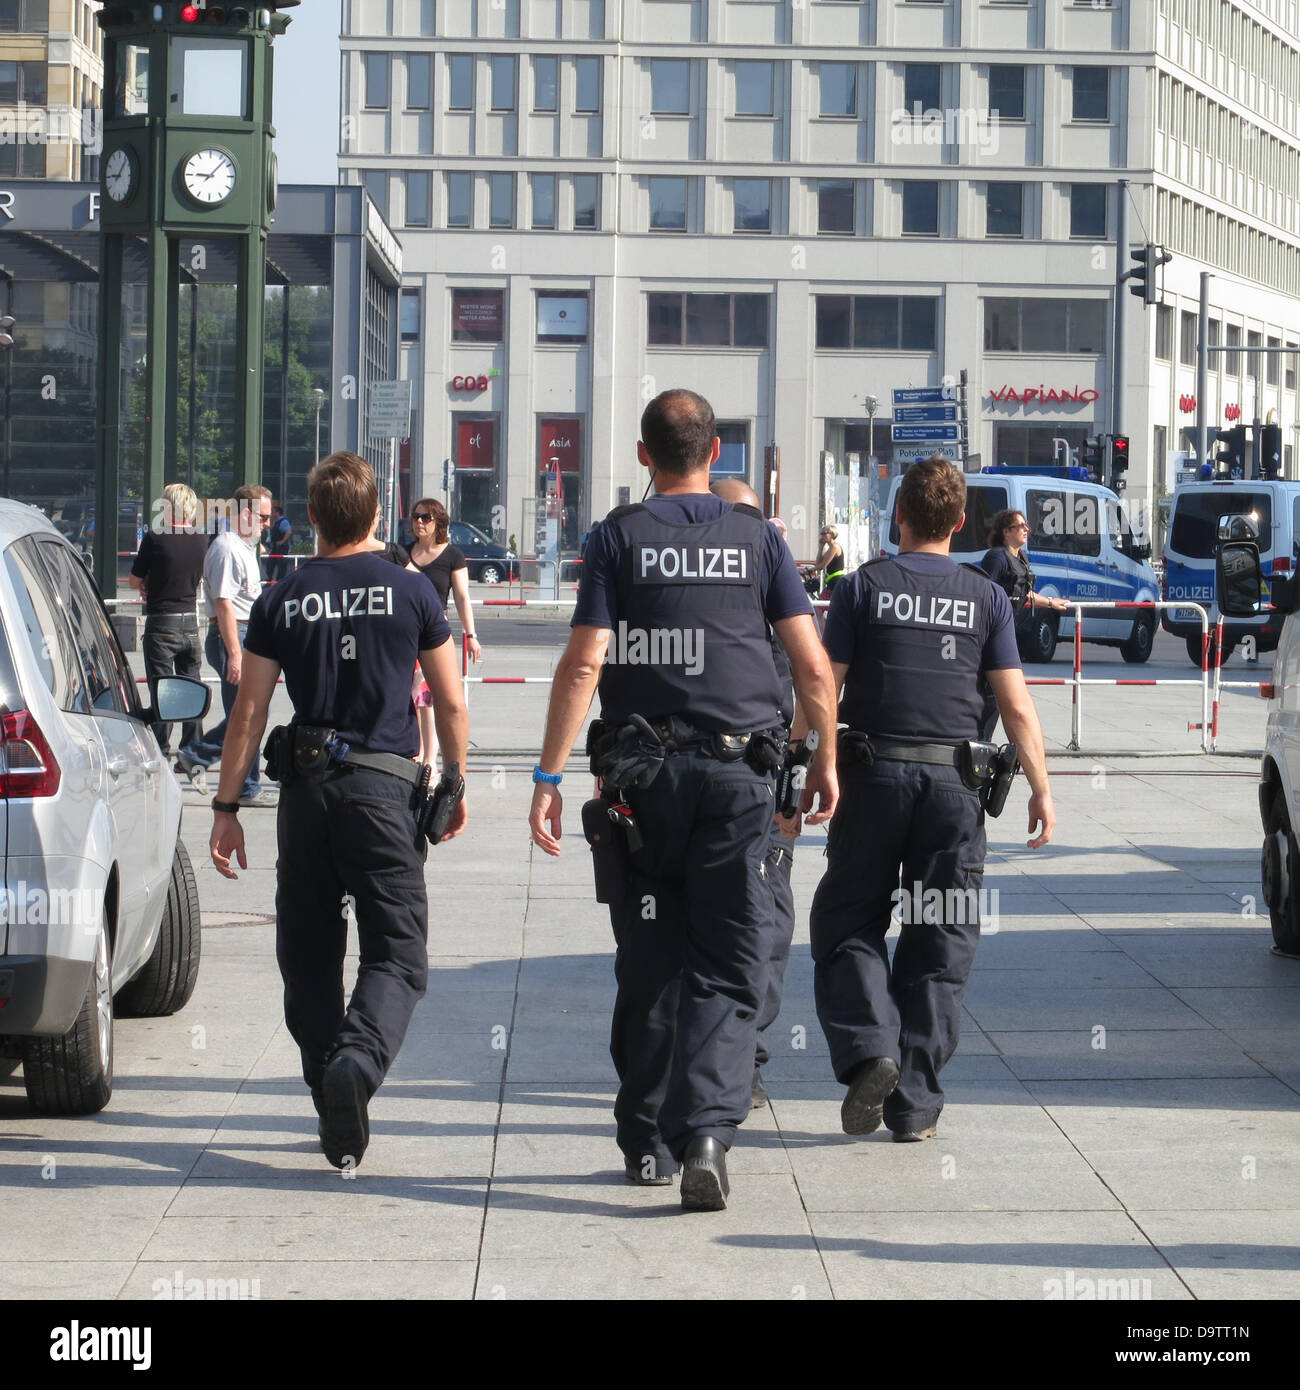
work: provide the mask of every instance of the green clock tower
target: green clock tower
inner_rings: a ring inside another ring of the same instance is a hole
[[[276,198],[276,161],[272,146],[272,39],[285,31],[298,0],[229,5],[212,0],[133,0],[133,4],[107,0],[97,17],[105,38],[105,115],[102,159],[95,576],[106,597],[117,591],[117,550],[134,541],[134,529],[119,542],[117,523],[122,496],[123,417],[124,335],[127,294],[124,267],[129,247],[144,246],[145,326],[141,499],[145,526],[174,465],[180,383],[179,300],[181,242],[221,243],[234,254],[236,286],[232,470],[234,485],[260,481],[263,407],[262,361],[266,241]]]

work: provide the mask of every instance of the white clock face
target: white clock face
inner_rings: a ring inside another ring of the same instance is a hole
[[[205,149],[195,153],[186,160],[183,171],[183,179],[186,190],[195,201],[207,205],[215,205],[225,200],[235,188],[236,170],[232,158],[223,152],[213,149]]]
[[[114,202],[122,203],[131,195],[134,182],[134,167],[129,153],[125,149],[119,148],[111,153],[106,162],[104,172],[104,181],[107,194]]]

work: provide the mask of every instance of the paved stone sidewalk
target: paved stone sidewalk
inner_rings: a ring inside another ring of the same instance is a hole
[[[1023,848],[1024,789],[992,830],[987,888],[999,894],[968,993],[962,1047],[944,1077],[949,1095],[937,1142],[906,1146],[839,1134],[838,1099],[813,1009],[806,912],[820,871],[821,832],[805,835],[794,865],[800,922],[766,1080],[774,1102],[745,1125],[731,1156],[732,1204],[724,1214],[682,1214],[675,1191],[626,1187],[612,1129],[613,1073],[606,1046],[613,985],[609,921],[591,899],[589,859],[576,822],[586,778],[568,778],[565,855],[555,862],[531,851],[524,821],[531,788],[523,759],[474,765],[470,832],[429,854],[431,984],[394,1071],[373,1105],[373,1142],[355,1179],[341,1178],[319,1155],[312,1108],[283,1022],[273,940],[274,812],[246,814],[252,867],[231,885],[205,862],[209,818],[192,794],[183,831],[198,868],[205,925],[203,969],[193,1002],[174,1018],[118,1022],[118,1086],[108,1111],[84,1121],[50,1121],[28,1112],[18,1076],[0,1080],[0,1178],[5,1213],[0,1295],[147,1299],[178,1279],[238,1279],[263,1298],[1047,1298],[1093,1286],[1111,1298],[1294,1298],[1300,1294],[1300,1201],[1293,1176],[1300,1137],[1300,962],[1275,957],[1258,892],[1258,815],[1249,762],[1114,765],[1102,779],[1085,763],[1061,764],[1058,841],[1035,855]],[[523,713],[475,727],[481,747],[537,739],[546,687],[530,687]]]

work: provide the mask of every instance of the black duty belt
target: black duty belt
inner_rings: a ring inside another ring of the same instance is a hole
[[[304,775],[320,775],[339,766],[363,768],[382,772],[418,786],[426,779],[426,769],[401,755],[380,751],[366,751],[354,748],[329,727],[294,724],[273,729],[266,742],[266,758],[268,775],[284,784]]]
[[[928,743],[924,744],[903,744],[879,740],[873,736],[870,741],[875,758],[950,767],[958,765],[958,748],[952,745]]]
[[[180,614],[146,614],[146,624],[149,626],[187,629],[197,632],[198,628],[198,619],[195,613],[182,613]]]
[[[335,760],[345,765],[354,766],[380,771],[403,779],[415,785],[420,783],[423,775],[423,768],[412,761],[399,755],[381,752],[373,753],[360,752],[347,745],[342,745],[346,750],[341,756],[335,753]]]

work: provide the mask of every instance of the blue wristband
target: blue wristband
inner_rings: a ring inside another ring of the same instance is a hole
[[[551,785],[558,785],[561,783],[563,774],[549,774],[543,771],[539,765],[534,766],[532,779],[534,784],[541,783],[545,783]]]

